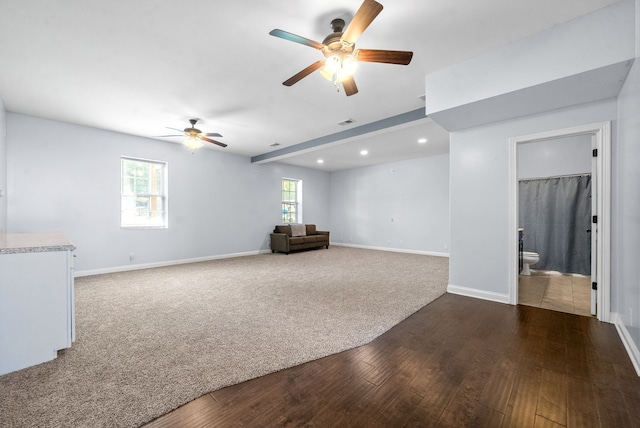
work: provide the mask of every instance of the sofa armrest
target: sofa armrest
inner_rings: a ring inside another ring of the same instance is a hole
[[[289,253],[290,249],[289,248],[289,238],[287,234],[283,233],[270,233],[271,241],[271,248],[272,252],[278,251],[282,252]]]
[[[326,247],[327,249],[329,248],[330,238],[330,236],[329,238],[330,232],[328,231],[316,231],[316,234],[321,235],[326,235],[327,243]]]

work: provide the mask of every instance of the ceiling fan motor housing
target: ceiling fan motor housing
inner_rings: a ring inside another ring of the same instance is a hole
[[[184,131],[185,133],[192,134],[201,134],[202,132],[198,129],[195,128],[195,124],[196,124],[198,120],[196,119],[190,119],[189,121],[191,124],[191,128],[185,128]]]
[[[352,54],[355,48],[355,44],[346,43],[342,38],[345,21],[339,17],[331,21],[331,26],[333,33],[327,36],[322,43],[324,46],[322,49],[324,56],[328,58],[332,56],[337,56],[341,58],[346,54]]]

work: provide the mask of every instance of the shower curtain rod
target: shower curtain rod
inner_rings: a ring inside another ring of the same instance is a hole
[[[521,179],[517,180],[520,182],[524,181],[543,180],[547,179],[564,178],[575,177],[590,176],[593,174],[591,173],[581,173],[577,174],[559,175],[555,176],[535,177],[531,178]]]

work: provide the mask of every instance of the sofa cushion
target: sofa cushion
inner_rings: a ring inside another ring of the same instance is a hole
[[[312,243],[322,241],[323,239],[321,235],[313,235],[309,236],[305,236],[304,239],[304,243]]]
[[[290,237],[292,236],[291,227],[288,225],[276,225],[274,231],[276,233],[284,233],[288,235]]]
[[[290,245],[294,245],[301,244],[305,243],[305,239],[308,237],[290,237],[289,240]]]
[[[315,235],[316,233],[316,225],[314,224],[306,224],[306,235]]]
[[[291,232],[291,236],[295,237],[300,236],[305,236],[307,235],[306,230],[306,228],[304,224],[291,224],[290,226]]]

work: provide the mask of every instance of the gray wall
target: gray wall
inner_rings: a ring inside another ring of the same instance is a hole
[[[587,104],[460,131],[451,133],[450,158],[451,171],[450,178],[450,215],[451,238],[450,263],[450,285],[476,290],[478,294],[506,301],[508,296],[509,254],[508,230],[509,196],[509,172],[508,139],[513,137],[616,119],[617,107],[615,98],[601,102]]]
[[[534,142],[520,143],[517,147],[517,173],[518,179],[534,178],[589,173],[592,169],[592,150],[591,135],[579,135],[570,137]]]
[[[268,250],[269,234],[280,220],[281,180],[283,176],[303,179],[303,206],[305,222],[317,224],[320,229],[329,228],[329,201],[330,173],[280,164],[256,165],[250,163],[249,158],[226,153],[222,150],[202,149],[193,154],[179,144],[138,137],[16,114],[7,113],[8,139],[8,232],[64,231],[77,247],[76,270],[84,273],[115,270],[132,266],[246,253]],[[153,229],[135,230],[120,228],[120,155],[131,156],[168,162],[169,229],[164,230]],[[129,253],[134,253],[134,261],[129,260]]]
[[[332,241],[349,245],[429,253],[444,255],[448,254],[449,236],[449,155],[440,155],[331,173],[331,221]]]
[[[640,121],[640,0],[635,0],[636,38],[636,60],[618,97],[618,130],[617,144],[613,146],[614,199],[612,209],[612,285],[611,310],[618,322],[624,325],[635,347],[636,369],[640,374],[640,299]]]
[[[6,122],[7,113],[2,99],[0,96],[0,233],[7,230],[7,199],[6,195],[7,187],[7,159]]]

